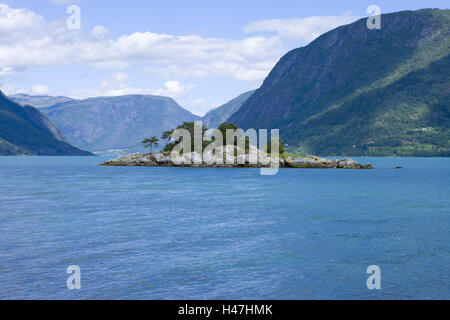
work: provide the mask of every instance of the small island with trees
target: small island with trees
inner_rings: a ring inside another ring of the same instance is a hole
[[[373,169],[371,164],[363,165],[352,159],[327,159],[309,155],[301,155],[286,152],[284,143],[282,139],[271,139],[264,146],[257,149],[247,136],[232,123],[222,123],[215,131],[214,138],[208,139],[202,139],[201,144],[202,150],[212,150],[203,154],[190,150],[195,150],[194,138],[191,138],[189,152],[182,152],[177,154],[173,151],[183,142],[180,138],[174,137],[174,133],[180,130],[189,133],[190,138],[195,136],[195,122],[186,122],[172,130],[163,133],[161,139],[165,144],[161,151],[154,153],[153,148],[158,146],[161,141],[155,136],[145,139],[141,142],[151,151],[147,154],[128,154],[101,164],[105,166],[124,166],[177,167],[200,167],[223,168],[272,168],[275,160],[278,168],[311,168],[334,169]],[[236,133],[232,144],[227,143],[227,133],[231,130]],[[201,129],[196,128],[201,132],[202,138],[210,130],[201,124]],[[219,147],[211,148],[211,144],[219,138],[223,139]],[[272,146],[279,149],[274,156],[271,151]],[[250,160],[253,153],[255,156],[254,161]],[[189,141],[184,141],[185,145],[189,145]]]

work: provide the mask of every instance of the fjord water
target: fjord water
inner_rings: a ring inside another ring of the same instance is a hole
[[[108,167],[97,166],[107,158],[93,157],[0,157],[0,299],[344,299],[449,299],[450,159],[360,158],[360,162],[372,162],[374,170],[304,170],[282,169],[277,176],[259,176],[259,170],[247,169]],[[371,265],[381,266],[382,290],[368,290],[366,269]],[[81,269],[81,290],[68,291],[66,268],[77,264]],[[404,166],[403,170],[394,170],[397,165]]]

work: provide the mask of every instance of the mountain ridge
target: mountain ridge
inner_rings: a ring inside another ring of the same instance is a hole
[[[125,95],[110,97],[97,97],[60,103],[46,108],[41,109],[55,124],[69,141],[75,145],[87,150],[95,152],[104,152],[109,150],[128,149],[135,151],[144,151],[141,142],[144,138],[152,136],[160,137],[163,132],[177,126],[184,121],[194,121],[201,118],[181,107],[173,98],[150,95]]]
[[[60,156],[67,155],[85,156],[93,154],[74,147],[68,143],[48,118],[37,109],[30,106],[22,106],[9,99],[0,90],[0,155],[45,155]]]
[[[413,72],[429,67],[431,63],[441,61],[444,74],[448,75],[445,57],[449,55],[450,35],[449,28],[450,10],[424,9],[415,11],[405,11],[382,15],[382,30],[367,30],[365,18],[351,24],[339,27],[322,35],[307,46],[293,50],[283,56],[265,80],[263,84],[229,120],[240,127],[247,128],[279,128],[283,137],[287,142],[303,151],[321,155],[345,154],[350,155],[402,155],[409,154],[432,155],[446,155],[450,149],[448,143],[424,143],[422,138],[411,135],[412,139],[404,139],[406,132],[428,124],[422,121],[403,123],[392,121],[390,126],[383,123],[383,127],[392,131],[388,137],[392,143],[406,142],[404,146],[392,145],[384,146],[382,141],[386,141],[386,135],[374,130],[357,139],[347,139],[353,128],[337,128],[326,122],[327,114],[335,110],[341,110],[341,113],[332,112],[334,116],[351,120],[347,105],[363,97],[367,97],[378,89],[388,88]],[[402,89],[394,86],[397,92],[378,91],[387,94],[386,98],[397,104],[408,103],[413,110],[414,101],[407,101],[407,97],[401,96]],[[325,134],[332,140],[348,140],[338,148],[323,148],[324,139],[317,138]],[[353,109],[353,115],[357,117],[371,109],[378,109],[376,104],[366,105],[365,109]],[[439,141],[448,136],[448,129],[439,125],[433,134],[440,136]],[[434,95],[433,99],[446,99],[442,93],[431,90],[426,95]],[[365,122],[366,127],[373,128],[378,124],[374,117]],[[427,112],[435,110],[427,105],[428,111],[423,108],[419,117],[427,117]],[[422,85],[437,86],[436,81]],[[444,78],[444,83],[448,84],[448,79]],[[397,99],[388,97],[395,95]]]
[[[245,92],[234,98],[222,105],[216,108],[209,111],[206,115],[201,118],[205,126],[211,128],[217,128],[220,124],[224,123],[236,112],[240,109],[243,104],[256,90],[250,90],[252,91]]]
[[[18,94],[11,95],[7,97],[23,106],[30,105],[38,109],[52,106],[58,103],[71,101],[76,100],[65,96],[60,96],[38,95],[32,95],[20,93]]]

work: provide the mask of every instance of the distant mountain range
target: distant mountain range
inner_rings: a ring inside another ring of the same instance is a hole
[[[77,156],[93,155],[91,153],[75,148],[68,143],[46,116],[43,115],[40,111],[33,107],[27,106],[23,107],[9,99],[0,91],[0,155],[43,155],[60,156],[64,155]]]
[[[174,128],[184,121],[193,121],[201,118],[182,108],[171,98],[147,95],[128,95],[115,97],[101,97],[58,103],[50,107],[39,109],[49,117],[62,133],[73,145],[86,150],[98,152],[103,152],[120,149],[127,149],[131,151],[143,151],[142,140],[148,137],[155,136],[159,138],[164,131]]]
[[[37,96],[25,94],[15,94],[8,97],[12,100],[18,103],[23,106],[26,105],[32,106],[38,108],[43,108],[52,106],[58,103],[68,102],[69,101],[73,101],[74,99],[68,97],[60,96],[55,97],[53,96]]]
[[[242,94],[221,106],[208,112],[202,119],[204,125],[209,128],[217,128],[221,124],[226,122],[233,114],[239,110],[244,103],[255,91],[246,92]]]
[[[250,91],[242,94],[221,106],[208,112],[205,116],[201,118],[184,109],[173,100],[165,97],[136,95],[113,97],[102,97],[83,100],[77,100],[66,97],[36,96],[21,94],[8,97],[23,105],[32,104],[40,106],[41,110],[58,126],[71,143],[87,150],[102,153],[120,153],[125,150],[132,151],[144,151],[141,142],[143,138],[155,135],[159,138],[164,131],[175,128],[184,121],[190,121],[201,120],[208,128],[215,128],[228,119],[232,114],[236,112],[254,91]]]
[[[425,9],[416,11],[407,11],[382,15],[382,25],[380,30],[368,30],[365,18],[349,25],[339,27],[321,36],[306,47],[296,49],[286,54],[273,69],[262,85],[228,121],[244,128],[278,128],[285,141],[302,152],[320,155],[450,156],[450,10]]]

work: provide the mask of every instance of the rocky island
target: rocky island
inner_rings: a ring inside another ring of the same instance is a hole
[[[148,154],[130,154],[104,162],[102,166],[139,166],[162,167],[193,167],[200,168],[204,167],[215,168],[311,168],[334,169],[373,169],[372,164],[363,165],[352,159],[326,159],[308,155],[300,155],[296,153],[286,153],[285,144],[278,134],[267,142],[267,130],[266,137],[259,141],[259,149],[257,142],[258,138],[255,130],[250,129],[244,132],[231,123],[223,123],[216,129],[209,129],[203,126],[202,122],[185,122],[173,130],[164,132],[161,138],[168,141],[161,152],[153,153],[151,148],[158,145],[159,140],[156,136],[144,139],[142,143],[151,150]],[[215,137],[212,143],[211,136]]]
[[[227,164],[225,161],[224,164],[209,164],[203,158],[201,164],[190,163],[190,161],[184,161],[181,165],[179,161],[174,161],[170,154],[164,153],[156,153],[154,154],[131,154],[122,156],[116,159],[109,160],[102,164],[102,166],[139,166],[162,167],[198,167],[225,168],[259,168],[270,167],[270,161],[259,161],[258,164],[250,164],[247,157],[245,164],[237,164],[236,157],[234,157],[234,164]],[[279,168],[303,168],[338,169],[373,169],[371,164],[363,165],[352,159],[326,159],[314,156],[288,157],[280,158]],[[197,159],[201,158],[200,154],[192,153],[181,156],[186,160]]]

